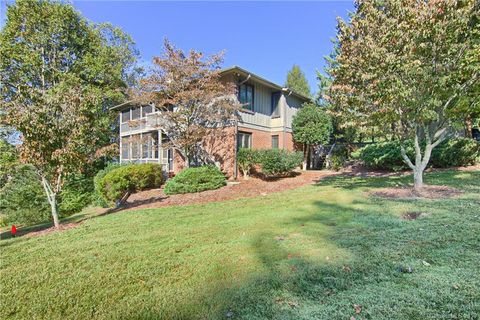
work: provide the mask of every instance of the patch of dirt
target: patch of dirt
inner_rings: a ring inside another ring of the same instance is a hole
[[[414,211],[408,211],[410,212],[405,212],[402,216],[403,219],[406,220],[415,220],[420,217],[426,216],[426,214],[422,212]]]
[[[66,230],[71,229],[78,226],[81,222],[73,222],[75,223],[60,224],[59,228],[57,229],[56,229],[53,227],[52,227],[38,231],[28,232],[30,233],[26,234],[27,237],[38,236],[54,232],[58,231],[62,231]]]
[[[448,198],[453,198],[458,196],[462,194],[463,192],[457,189],[450,187],[446,186],[434,185],[426,185],[422,190],[418,192],[414,190],[410,187],[408,188],[404,187],[394,188],[384,188],[376,190],[370,193],[370,195],[383,198],[400,199],[423,198],[433,199]]]

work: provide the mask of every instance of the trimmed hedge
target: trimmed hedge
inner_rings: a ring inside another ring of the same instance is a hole
[[[101,177],[97,179],[98,189],[103,199],[109,204],[114,204],[123,199],[129,194],[146,189],[160,187],[163,181],[162,167],[158,164],[146,163],[148,164],[131,164],[118,167],[112,169]]]
[[[243,148],[238,151],[237,157],[237,161],[239,168],[244,176],[247,177],[251,170],[256,166],[260,166],[261,172],[266,176],[278,176],[287,174],[291,172],[301,164],[303,160],[303,154],[300,152],[292,152],[281,149],[268,149],[258,150]]]
[[[291,172],[301,164],[303,160],[303,154],[300,152],[290,152],[286,150],[280,149],[267,149],[258,151],[259,155],[258,157],[261,168],[262,173],[268,176],[272,176],[283,175]]]
[[[167,195],[177,194],[194,193],[203,191],[217,189],[226,185],[226,179],[223,173],[216,167],[212,165],[208,165],[206,166],[187,168],[183,170],[174,177],[167,181],[164,191]]]
[[[472,139],[464,138],[455,138],[444,141],[440,145],[433,149],[429,165],[433,167],[440,168],[472,165],[478,162],[480,157],[480,143]],[[363,161],[366,166],[373,169],[391,170],[396,171],[410,169],[403,160],[400,151],[401,149],[399,141],[393,141],[369,145],[356,151],[352,156]],[[412,142],[407,142],[406,147],[407,154],[412,160],[414,157],[414,150]]]
[[[115,169],[116,169],[126,165],[123,164],[115,163],[110,163],[103,169],[99,171],[98,171],[93,180],[94,188],[94,193],[92,196],[92,200],[93,204],[106,208],[110,206],[110,201],[103,196],[102,191],[102,187],[101,182],[108,173]]]

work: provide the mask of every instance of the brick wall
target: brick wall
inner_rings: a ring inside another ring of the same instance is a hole
[[[203,138],[202,143],[205,153],[211,156],[211,161],[215,162],[226,175],[229,178],[234,177],[235,167],[235,152],[236,136],[235,127],[231,126],[231,127],[210,130],[208,134]],[[185,160],[181,153],[176,150],[175,149],[173,163],[173,172],[176,174],[185,168]]]
[[[252,149],[270,149],[272,146],[272,136],[278,135],[279,139],[279,149],[286,149],[290,151],[297,150],[296,146],[294,142],[292,133],[288,132],[278,131],[274,131],[272,132],[239,127],[238,130],[239,131],[253,134],[252,135]]]

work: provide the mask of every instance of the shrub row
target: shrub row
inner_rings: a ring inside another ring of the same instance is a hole
[[[281,149],[269,149],[261,150],[245,149],[243,148],[238,151],[237,160],[238,166],[244,176],[248,177],[253,168],[258,165],[261,169],[262,173],[267,176],[277,176],[286,174],[291,172],[300,165],[303,159],[303,156],[301,152],[291,152]]]
[[[212,165],[208,165],[206,166],[187,168],[183,170],[174,177],[167,181],[164,191],[166,195],[179,194],[201,192],[201,191],[217,189],[225,185],[226,185],[226,179],[224,174],[216,167]]]
[[[430,161],[430,166],[440,168],[472,165],[479,161],[480,155],[480,143],[472,139],[464,138],[455,138],[444,141],[440,145],[433,149]],[[366,166],[373,169],[377,169],[398,171],[408,168],[402,157],[400,152],[401,146],[397,140],[390,142],[386,142],[369,145],[354,152],[352,156],[363,161]],[[405,144],[407,154],[412,160],[414,157],[414,150],[412,141]]]
[[[162,167],[158,164],[130,164],[108,169],[100,174],[95,180],[96,188],[104,201],[110,205],[115,204],[119,204],[119,201],[124,200],[132,193],[150,188],[160,187],[163,181]]]

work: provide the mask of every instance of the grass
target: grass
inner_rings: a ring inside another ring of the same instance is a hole
[[[102,319],[349,319],[353,316],[357,319],[477,319],[480,312],[480,274],[477,269],[480,258],[480,172],[447,171],[427,174],[426,183],[449,185],[464,190],[465,194],[455,199],[423,200],[390,200],[367,197],[364,191],[381,187],[407,184],[412,177],[368,178],[333,177],[315,185],[261,197],[200,205],[122,212],[86,220],[78,228],[36,237],[1,240],[1,303],[0,310],[2,318],[73,319],[91,318]],[[412,221],[406,221],[400,217],[409,210],[423,212],[424,216]],[[412,273],[401,272],[408,267],[414,268]]]

